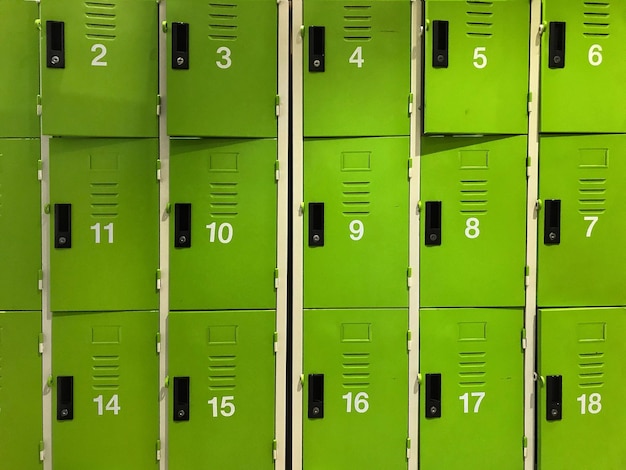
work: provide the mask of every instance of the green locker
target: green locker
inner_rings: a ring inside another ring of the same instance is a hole
[[[159,203],[157,173],[157,139],[60,139],[50,140],[50,152],[51,282],[51,310],[56,311],[87,310],[139,310],[156,309],[158,305],[157,276],[159,248]]]
[[[276,228],[277,195],[276,180],[276,141],[271,139],[228,140],[224,139],[194,139],[190,140],[171,140],[170,173],[170,197],[172,203],[170,257],[170,309],[175,310],[199,310],[275,308]],[[247,295],[240,295],[243,287]]]
[[[426,0],[426,22],[424,68],[424,133],[486,134],[524,134],[528,132],[527,114],[530,6],[528,0],[505,0],[492,2],[447,0]]]
[[[626,100],[626,63],[623,59],[624,55],[623,45],[626,41],[626,4],[622,2],[573,2],[569,0],[543,0],[543,22],[545,29],[542,36],[542,46],[540,127],[542,133],[626,133],[626,113],[623,104]]]
[[[420,314],[420,469],[469,469],[482,470],[523,469],[524,397],[522,333],[523,323],[523,309],[421,309]]]
[[[380,307],[406,307],[408,302],[407,289],[408,243],[408,163],[409,145],[408,138],[365,138],[361,139],[330,139],[308,140],[304,142],[304,304],[306,308]]]
[[[623,287],[626,281],[623,268],[626,263],[626,252],[621,245],[626,236],[626,224],[623,209],[626,205],[626,194],[623,183],[626,172],[626,135],[596,135],[592,136],[553,136],[540,138],[539,186],[540,208],[538,213],[539,231],[538,262],[538,305],[544,307],[583,306],[618,306],[626,304],[626,293]]]
[[[303,470],[340,470],[349,469],[371,470],[388,469],[407,469],[408,403],[408,356],[407,345],[408,313],[406,309],[380,310],[304,310],[304,332],[303,449]]]
[[[53,404],[52,430],[53,448],[53,464],[56,469],[130,470],[158,469],[157,444],[159,437],[159,367],[156,343],[159,325],[158,312],[144,312],[54,313],[52,321],[54,334],[52,350],[53,370],[52,400]]]
[[[183,470],[205,468],[270,470],[274,469],[273,448],[275,421],[275,364],[274,351],[275,311],[243,311],[199,312],[171,312],[169,318],[169,363],[170,391],[168,456],[170,470]]]
[[[114,3],[98,1],[83,2],[78,0],[44,0],[41,5],[42,122],[44,134],[59,136],[157,137],[158,73],[158,3],[152,0],[120,0]]]
[[[196,0],[170,0],[167,6],[168,32],[168,134],[175,136],[256,137],[275,137],[277,133],[276,122],[277,68],[277,4],[275,0],[242,0],[226,3],[207,3]]]
[[[341,1],[333,0],[306,0],[304,4],[304,126],[304,135],[308,137],[337,136],[384,136],[409,134],[410,78],[411,56],[411,3],[406,0]]]
[[[38,139],[0,139],[0,257],[2,261],[0,269],[0,310],[41,310],[41,296],[38,286],[38,279],[41,268],[41,234],[40,185],[38,178],[38,162],[40,151],[40,143]]]
[[[626,381],[626,347],[623,340],[626,330],[626,308],[542,309],[538,310],[538,366],[540,378],[537,401],[538,470],[593,469],[618,470],[626,467],[626,449],[623,445],[623,428],[626,421],[626,408],[623,397],[624,385]]]
[[[5,64],[0,79],[0,137],[39,137],[39,119],[37,115],[37,96],[39,92],[39,47],[38,32],[35,22],[38,17],[38,2],[25,0],[1,0],[0,5],[0,44],[6,45],[3,52],[3,60]]]
[[[41,357],[39,353],[39,334],[41,330],[41,312],[0,312],[0,460],[4,469],[37,470],[43,468],[39,458],[39,444],[42,438]]]
[[[526,216],[526,154],[527,140],[525,136],[508,137],[465,138],[461,137],[427,137],[422,140],[420,213],[421,231],[420,303],[425,307],[480,307],[523,306],[525,297],[524,274],[526,240],[525,236]]]

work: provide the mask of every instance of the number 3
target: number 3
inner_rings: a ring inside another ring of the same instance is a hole
[[[222,54],[221,59],[225,62],[223,63],[220,61],[216,61],[216,64],[219,68],[224,69],[228,69],[232,65],[232,61],[230,56],[231,54],[231,50],[227,47],[219,47],[216,52],[219,54]]]

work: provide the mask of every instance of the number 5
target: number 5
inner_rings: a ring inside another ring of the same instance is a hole
[[[487,65],[487,57],[484,53],[483,55],[482,52],[486,52],[486,47],[477,47],[474,49],[474,53],[473,60],[474,58],[473,64],[476,68],[481,69],[485,68]]]
[[[593,229],[598,220],[598,216],[588,216],[584,217],[585,222],[586,221],[590,221],[591,222],[587,229],[586,233],[586,237],[589,238],[591,237]]]

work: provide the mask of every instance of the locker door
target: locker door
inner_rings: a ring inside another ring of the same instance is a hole
[[[433,137],[423,139],[421,161],[421,204],[420,215],[422,236],[420,281],[422,306],[434,307],[493,306],[524,306],[525,289],[524,284],[526,203],[526,136],[504,138],[447,138]]]
[[[157,137],[158,55],[158,4],[150,0],[128,0],[84,2],[76,0],[61,0],[41,3],[42,29],[42,115],[43,133],[49,135],[131,137]]]
[[[542,207],[538,214],[539,221],[538,274],[538,305],[543,306],[605,306],[626,304],[626,295],[623,286],[626,279],[623,268],[626,263],[626,254],[621,244],[626,236],[626,221],[623,216],[623,209],[626,205],[626,191],[622,183],[626,174],[626,136],[620,135],[585,136],[544,137],[540,139],[540,174],[539,191]]]
[[[384,138],[380,139],[348,139],[308,140],[304,145],[305,244],[304,249],[304,303],[306,308],[373,307],[407,307],[408,225],[408,138]]]
[[[409,1],[380,0],[348,2],[333,0],[309,0],[304,2],[304,135],[308,137],[333,136],[384,136],[409,134],[409,119],[410,69],[411,46],[410,37],[411,7]]]
[[[37,177],[39,152],[39,139],[28,140],[24,139],[0,139],[0,260],[0,310],[32,310],[41,309],[41,296],[38,286],[38,273],[41,268],[40,185]]]
[[[420,313],[420,369],[421,379],[420,392],[420,468],[425,470],[436,469],[482,470],[523,469],[523,453],[522,444],[524,411],[523,400],[523,352],[521,344],[521,333],[523,325],[522,309],[422,309]]]
[[[51,247],[51,307],[53,311],[84,310],[137,310],[157,308],[156,271],[158,267],[158,184],[156,176],[157,141],[152,139],[136,140],[110,139],[51,139],[50,147]]]
[[[174,310],[205,309],[275,308],[274,274],[276,266],[276,140],[223,140],[195,139],[195,140],[171,140],[170,195],[172,202],[170,260],[170,308]],[[242,288],[247,293],[241,296]]]
[[[530,6],[528,0],[510,0],[491,2],[463,2],[456,0],[426,0],[426,5],[424,115],[424,129],[426,133],[509,134],[525,134],[528,130],[527,113]]]
[[[36,110],[37,98],[39,91],[38,55],[39,51],[38,31],[34,23],[38,17],[38,2],[21,0],[3,0],[0,4],[0,44],[7,46],[3,48],[3,70],[0,78],[0,137],[34,137],[39,136],[39,121]]]
[[[303,468],[307,470],[335,470],[351,468],[364,470],[387,469],[407,469],[406,443],[408,429],[407,336],[407,309],[390,310],[304,310],[304,321],[304,437]]]
[[[193,312],[172,312],[169,317],[169,368],[170,384],[169,433],[169,468],[173,470],[211,467],[225,469],[274,469],[272,452],[274,436],[275,389],[274,338],[275,310],[261,311]]]
[[[623,45],[626,40],[626,5],[622,2],[574,2],[566,0],[543,0],[543,20],[546,27],[542,37],[541,102],[541,132],[560,133],[574,132],[581,133],[612,132],[617,133],[626,132],[626,112],[622,105],[626,100],[626,89],[623,85],[626,75],[626,64],[623,59]]]
[[[39,351],[39,334],[41,330],[41,312],[0,312],[0,443],[0,458],[3,468],[26,470],[40,470],[43,464],[39,461],[39,443],[42,439],[41,361]]]
[[[539,372],[537,424],[538,428],[538,470],[575,468],[582,469],[622,469],[626,463],[626,450],[622,444],[623,424],[626,420],[626,408],[623,397],[624,385],[626,381],[626,366],[623,359],[626,353],[623,337],[626,330],[626,308],[583,308],[579,309],[541,309],[538,313],[538,364]]]
[[[157,469],[156,448],[159,432],[159,409],[158,356],[156,348],[156,336],[158,329],[158,312],[112,312],[90,313],[53,313],[52,325],[54,333],[52,357],[54,382],[52,389],[53,415],[52,431],[54,444],[53,467],[69,469],[89,468],[95,470],[132,470]]]
[[[228,3],[206,3],[195,0],[176,0],[168,2],[167,8],[168,26],[168,134],[176,136],[269,137],[276,137],[277,53],[277,5],[275,0],[240,0]]]

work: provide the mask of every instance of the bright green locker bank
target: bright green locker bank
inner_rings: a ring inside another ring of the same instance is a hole
[[[526,136],[511,137],[472,138],[454,137],[427,137],[422,140],[420,213],[421,237],[420,301],[422,307],[492,307],[524,305],[526,200]]]
[[[623,104],[626,100],[626,65],[623,46],[626,41],[626,4],[622,2],[574,2],[567,0],[543,0],[543,22],[545,29],[542,36],[541,97],[540,130],[546,133],[599,133],[606,132],[617,133],[626,132],[626,111]]]
[[[52,353],[54,382],[52,388],[53,415],[52,420],[53,464],[56,469],[131,470],[158,470],[157,443],[159,432],[159,370],[157,348],[158,312],[144,312],[54,313],[52,323],[54,335]]]
[[[41,312],[6,312],[0,313],[0,457],[4,469],[39,470],[43,467],[39,459],[39,444],[42,438],[41,357],[39,353],[39,336],[41,329]]]
[[[424,67],[424,133],[506,134],[524,134],[528,131],[527,116],[530,6],[529,0],[503,0],[494,2],[446,0],[427,0],[425,10],[426,21]]]
[[[275,0],[243,0],[227,3],[206,3],[196,0],[170,0],[167,5],[168,63],[168,134],[173,136],[276,137],[277,73],[277,4]]]
[[[425,470],[438,469],[480,470],[523,469],[523,463],[523,354],[522,343],[523,311],[519,309],[421,309],[420,314],[420,468]]]
[[[325,139],[306,140],[304,144],[304,302],[305,308],[407,307],[408,229],[408,138]]]
[[[77,0],[44,0],[41,4],[42,119],[43,133],[47,135],[133,137],[157,137],[158,53],[158,4],[151,0],[119,0],[115,3],[107,2],[84,2]]]
[[[157,139],[70,139],[60,138],[50,140],[50,192],[51,242],[50,271],[51,307],[52,311],[133,310],[145,310],[158,308],[157,274],[158,264],[159,208],[157,170]]]
[[[275,404],[275,371],[274,342],[275,310],[260,311],[248,310],[213,312],[171,312],[169,318],[169,425],[169,468],[184,470],[199,468],[242,469],[249,468],[270,470],[274,468],[273,452]]]
[[[38,2],[22,0],[3,0],[0,4],[0,44],[5,44],[3,58],[5,65],[0,76],[0,137],[39,137],[39,119],[37,115],[37,96],[39,92],[39,49],[38,32],[35,22],[38,17]]]
[[[538,463],[538,470],[593,469],[618,470],[626,467],[626,449],[623,444],[623,428],[626,421],[626,406],[623,399],[623,392],[626,381],[626,347],[623,340],[626,329],[626,309],[621,308],[542,309],[538,310],[538,372],[540,376],[537,399]]]
[[[368,470],[407,468],[406,452],[408,427],[408,356],[407,345],[408,313],[406,309],[304,310],[304,339],[303,442],[304,448],[302,468],[306,470],[341,470],[349,468]]]
[[[623,209],[626,205],[626,193],[623,182],[626,175],[626,135],[597,135],[593,136],[565,136],[541,137],[540,142],[540,170],[539,193],[541,204],[538,214],[539,228],[538,267],[538,305],[544,307],[581,306],[618,306],[626,304],[625,276],[626,252],[622,246],[626,236],[626,222]]]
[[[38,161],[40,153],[40,139],[0,139],[0,260],[0,310],[41,310],[41,296],[38,286],[38,274],[41,269],[41,233],[40,184],[38,180]]]
[[[411,47],[411,5],[409,1],[383,0],[349,2],[334,0],[304,0],[304,135],[308,137],[333,136],[384,136],[409,134],[410,73]]]
[[[170,175],[170,199],[172,203],[170,258],[170,306],[171,310],[267,309],[275,309],[276,227],[277,196],[276,169],[276,141],[271,139],[228,140],[224,139],[194,139],[190,140],[171,140]],[[245,288],[246,295],[241,295],[241,288]]]

